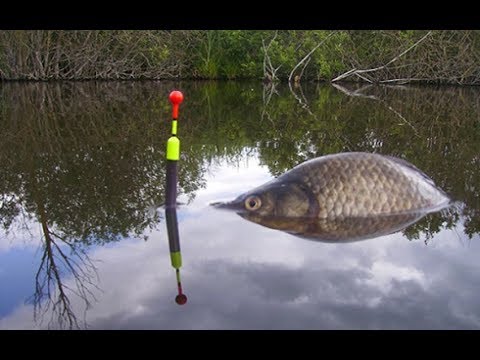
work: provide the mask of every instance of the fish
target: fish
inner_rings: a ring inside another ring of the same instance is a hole
[[[266,183],[242,194],[231,201],[210,204],[219,209],[232,210],[245,219],[263,226],[287,232],[300,237],[328,242],[345,242],[361,240],[393,233],[401,230],[418,221],[428,214],[446,208],[452,202],[448,194],[438,187],[430,177],[406,160],[391,156],[364,152],[347,152],[327,155],[306,161]]]

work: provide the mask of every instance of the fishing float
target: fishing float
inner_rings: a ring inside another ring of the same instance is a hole
[[[177,187],[177,166],[180,155],[180,141],[177,136],[177,126],[179,107],[183,100],[183,96],[182,92],[175,90],[170,93],[169,99],[172,104],[172,120],[171,135],[167,142],[166,159],[167,159],[166,184],[166,205],[165,209],[171,264],[176,272],[177,285],[178,289],[178,295],[174,298],[177,304],[182,305],[187,302],[187,296],[182,293],[182,289],[180,277],[180,269],[182,265],[182,259],[180,249],[180,242],[176,209]]]

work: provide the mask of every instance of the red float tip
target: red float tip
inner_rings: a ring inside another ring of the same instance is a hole
[[[172,91],[169,96],[170,101],[172,104],[173,105],[172,114],[173,119],[178,119],[178,112],[180,103],[183,101],[183,96],[182,92],[175,90],[176,91]]]
[[[175,302],[179,305],[184,305],[187,301],[187,296],[183,294],[178,294],[175,298]]]
[[[181,104],[184,98],[182,92],[175,90],[170,93],[169,98],[170,101],[173,105],[177,105]]]

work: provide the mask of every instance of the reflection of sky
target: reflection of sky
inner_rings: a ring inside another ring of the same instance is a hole
[[[151,234],[147,242],[130,240],[119,242],[112,246],[92,248],[91,257],[102,260],[97,264],[102,292],[97,294],[98,300],[86,315],[90,328],[103,329],[270,329],[331,328],[335,329],[382,328],[480,328],[480,303],[476,300],[480,289],[480,263],[476,257],[480,247],[478,235],[469,241],[461,237],[461,228],[441,232],[426,245],[421,240],[409,241],[399,234],[348,244],[328,244],[304,240],[248,222],[234,214],[209,208],[208,202],[233,197],[243,191],[266,181],[271,177],[266,168],[259,166],[254,158],[247,165],[214,167],[207,181],[207,188],[199,191],[193,203],[179,208],[180,232],[183,259],[182,284],[189,301],[182,307],[175,304],[176,287],[174,271],[170,266],[167,237],[163,227]],[[8,314],[0,313],[0,328],[33,328],[32,308],[18,300],[17,307]],[[33,279],[19,279],[10,272],[20,266],[2,263],[0,275],[3,292],[19,280],[32,285]],[[72,296],[73,305],[81,309],[79,300]]]
[[[29,297],[32,293],[32,289],[34,282],[33,277],[35,273],[35,269],[38,268],[38,259],[34,258],[35,252],[31,249],[18,249],[14,248],[6,252],[0,252],[0,289],[2,289],[0,299],[0,318],[8,314],[17,304],[21,300]]]

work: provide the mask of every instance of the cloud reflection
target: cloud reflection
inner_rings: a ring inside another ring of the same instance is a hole
[[[306,241],[287,234],[250,223],[233,214],[215,211],[207,205],[220,194],[213,190],[217,183],[229,182],[224,195],[231,196],[255,182],[261,183],[270,176],[265,168],[249,164],[248,168],[223,167],[207,181],[208,187],[199,191],[193,204],[179,208],[180,232],[183,259],[182,284],[190,300],[183,308],[175,304],[176,286],[174,270],[170,265],[166,232],[162,229],[151,233],[147,242],[128,240],[106,247],[97,247],[90,254],[92,258],[103,260],[97,266],[103,292],[86,316],[91,329],[401,329],[478,328],[480,324],[480,304],[477,299],[480,288],[478,253],[480,240],[477,234],[468,244],[460,242],[454,230],[443,230],[426,246],[423,241],[409,241],[399,233],[351,244],[329,244]],[[21,305],[16,311],[0,320],[0,328],[33,328],[29,306]],[[81,302],[72,298],[72,305],[80,308]]]

